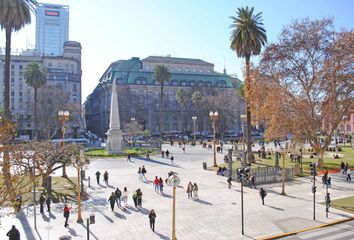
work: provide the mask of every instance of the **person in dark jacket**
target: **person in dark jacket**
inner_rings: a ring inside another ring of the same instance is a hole
[[[100,185],[100,176],[102,174],[98,171],[94,174],[96,175],[97,185]]]
[[[13,225],[11,230],[7,233],[7,235],[9,238],[9,240],[20,240],[20,234],[18,230],[16,229],[15,225]]]
[[[70,225],[68,225],[68,221],[70,214],[71,207],[69,208],[65,203],[64,210],[64,217],[66,220],[65,219],[65,224],[64,226],[66,227]]]
[[[110,202],[111,210],[114,211],[114,207],[116,199],[115,197],[115,193],[113,192],[112,192],[108,200]]]
[[[46,199],[47,211],[50,212],[51,198],[49,194]]]
[[[40,213],[44,213],[44,206],[45,198],[42,192],[39,199],[40,207]]]
[[[142,207],[142,195],[143,195],[140,189],[139,189],[136,191],[137,195],[137,205],[140,207]]]
[[[262,205],[264,205],[264,199],[267,194],[267,192],[262,188],[260,188],[259,194],[260,194],[262,201]]]
[[[155,227],[155,222],[156,214],[153,209],[152,209],[149,214],[150,226],[150,227],[152,230],[153,232]]]

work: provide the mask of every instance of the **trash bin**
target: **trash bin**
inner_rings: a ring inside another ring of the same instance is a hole
[[[61,240],[71,240],[72,239],[71,236],[67,235],[63,236],[62,236],[58,239]]]
[[[207,168],[207,163],[205,162],[203,162],[203,169],[206,170]]]

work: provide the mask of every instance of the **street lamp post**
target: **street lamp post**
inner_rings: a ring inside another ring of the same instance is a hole
[[[61,123],[62,127],[61,126],[62,135],[62,139],[61,146],[64,147],[65,143],[66,125],[66,123],[69,119],[69,115],[70,115],[69,111],[65,111],[61,110],[58,113],[59,119]],[[64,162],[63,164],[63,170],[62,175],[63,177],[67,177],[66,171],[66,167]]]
[[[246,134],[245,127],[246,120],[246,116],[245,114],[241,114],[240,116],[242,124],[242,128],[243,138],[242,143],[243,141],[242,147],[243,147],[242,151],[244,151],[244,154],[248,152],[244,150],[247,148],[246,147],[245,145],[246,141],[245,132]],[[246,167],[247,166],[246,162],[247,156],[242,159],[243,164],[242,162],[243,167]]]
[[[192,116],[193,123],[194,137],[194,145],[196,145],[196,123],[197,117],[196,116]]]
[[[209,115],[212,122],[213,134],[213,155],[214,163],[213,167],[217,167],[216,158],[216,126],[215,124],[219,114],[218,113],[217,111],[213,112],[215,111],[210,111]]]
[[[281,195],[286,195],[285,190],[285,159],[286,149],[282,149],[282,163],[283,161],[282,168],[282,190]]]
[[[78,198],[77,196],[78,208],[78,214],[77,223],[83,223],[83,220],[81,214],[81,197],[80,176],[80,172],[82,167],[85,163],[85,157],[84,150],[80,150],[80,156],[78,160],[75,156],[72,156],[71,161],[72,165],[77,169],[77,190]]]
[[[342,119],[343,119],[344,129],[344,136],[343,141],[345,147],[346,145],[346,121],[348,117],[345,115],[344,115]]]
[[[178,187],[180,180],[178,176],[175,175],[177,174],[174,174],[170,176],[167,181],[168,185],[172,186],[173,188],[173,200],[172,225],[172,240],[177,240],[176,235],[176,187]]]
[[[135,119],[133,116],[131,119],[131,126],[132,140],[133,146],[135,146],[135,133],[134,129],[135,125],[134,122],[135,124]]]

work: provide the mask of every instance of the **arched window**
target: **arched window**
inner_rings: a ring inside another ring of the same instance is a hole
[[[142,77],[139,77],[135,79],[135,83],[138,85],[145,85],[147,81],[146,82],[146,78]]]

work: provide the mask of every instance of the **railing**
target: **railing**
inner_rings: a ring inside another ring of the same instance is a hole
[[[250,174],[254,174],[255,176],[255,183],[257,184],[272,183],[281,182],[282,180],[282,169],[278,167],[257,167],[259,168],[254,168],[250,170]],[[285,179],[286,181],[290,181],[294,179],[294,169],[292,168],[286,168],[285,171]],[[239,181],[237,178],[236,172],[233,173],[233,178],[235,181]]]

